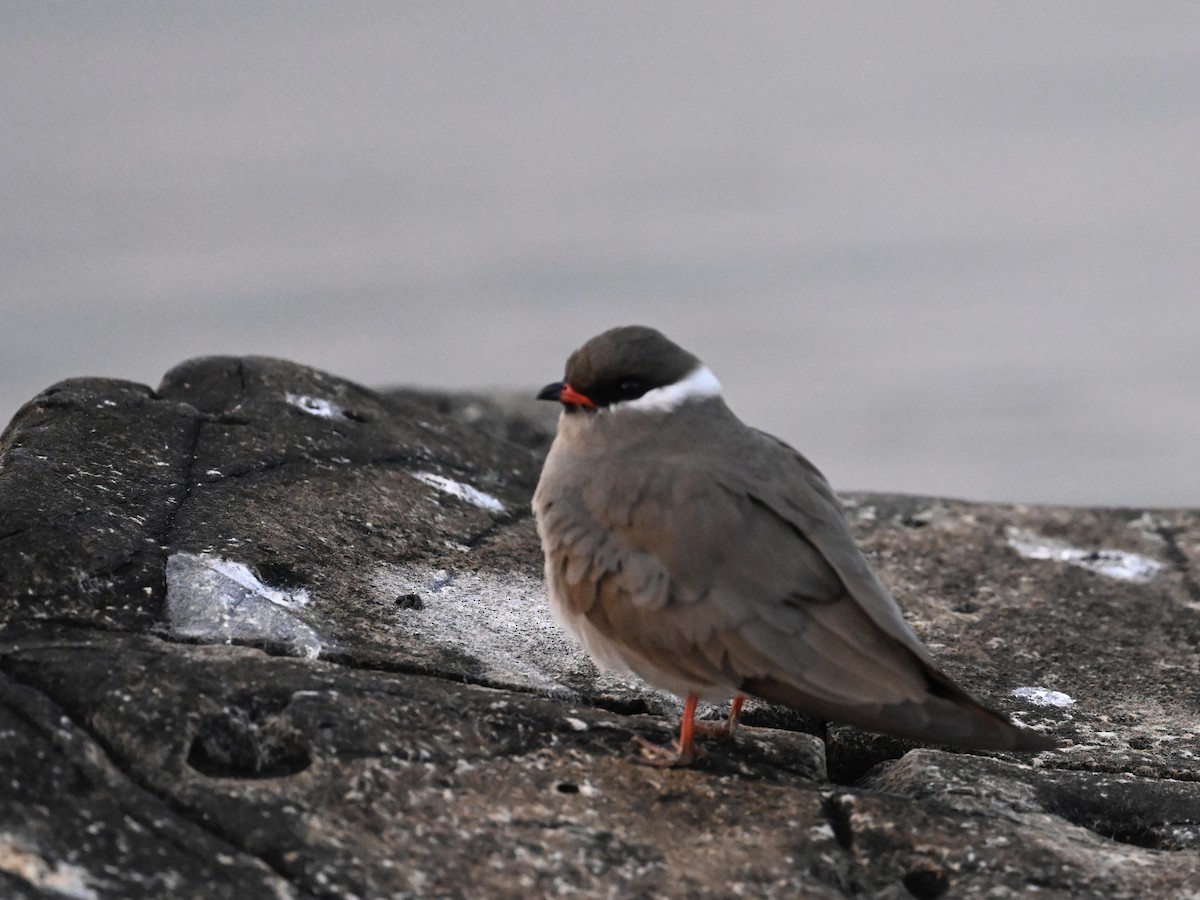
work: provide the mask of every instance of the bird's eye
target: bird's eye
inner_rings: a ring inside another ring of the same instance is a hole
[[[645,392],[645,387],[641,381],[634,379],[626,379],[621,381],[618,387],[622,396],[627,397],[635,397],[639,396]]]

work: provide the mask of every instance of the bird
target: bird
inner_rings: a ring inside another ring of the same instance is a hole
[[[666,747],[641,739],[637,761],[660,766],[689,766],[702,756],[697,734],[733,738],[747,696],[787,706],[819,718],[923,742],[977,749],[1037,752],[1058,746],[1052,737],[1019,725],[976,700],[938,667],[851,535],[844,509],[822,472],[784,441],[743,423],[724,402],[717,376],[695,356],[652,327],[614,327],[584,342],[567,360],[563,380],[546,385],[536,398],[561,404],[561,413],[532,501],[544,561],[551,610],[601,668],[629,673],[684,700],[678,740]],[[728,720],[714,727],[694,720],[698,702],[732,699]]]

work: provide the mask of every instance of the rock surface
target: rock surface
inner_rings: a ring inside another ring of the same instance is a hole
[[[176,367],[157,389],[112,380],[76,379],[52,387],[23,407],[0,440],[0,886],[3,897],[244,897],[583,896],[1200,897],[1200,512],[1012,507],[874,494],[846,496],[854,530],[936,657],[972,691],[1023,721],[1062,737],[1064,748],[1029,758],[928,749],[752,703],[736,746],[714,744],[696,769],[664,772],[623,762],[633,732],[666,741],[674,728],[675,699],[597,671],[549,620],[529,500],[553,423],[548,410],[510,398],[397,390],[380,394],[281,360],[206,357]]]

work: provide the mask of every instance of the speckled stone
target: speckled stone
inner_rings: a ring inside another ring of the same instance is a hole
[[[102,897],[732,896],[803,897],[1195,897],[1200,874],[1200,515],[1196,511],[1022,507],[878,494],[846,495],[853,530],[938,661],[976,694],[1024,722],[1063,738],[1063,749],[1030,757],[931,750],[751,701],[735,745],[714,743],[694,770],[660,771],[625,763],[632,733],[668,741],[678,702],[631,680],[599,672],[550,620],[528,501],[554,424],[547,405],[508,395],[375,391],[281,360],[217,357],[190,361],[169,372],[158,389],[92,378],[60,383],[26,404],[0,439],[0,845],[0,895]]]

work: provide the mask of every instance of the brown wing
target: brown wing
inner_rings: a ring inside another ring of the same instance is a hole
[[[747,460],[729,489],[753,494],[759,506],[787,523],[797,535],[802,554],[815,553],[835,572],[843,591],[833,603],[807,606],[808,623],[797,636],[811,655],[812,663],[800,671],[794,666],[781,673],[751,678],[743,685],[748,692],[851,724],[922,740],[994,749],[1040,750],[1056,746],[1054,739],[1013,725],[1006,717],[982,705],[941,672],[902,615],[894,599],[866,561],[850,533],[839,502],[823,476],[810,463],[783,442],[760,432],[751,432],[741,458]],[[781,638],[763,633],[761,624],[752,646],[764,646]],[[763,477],[764,472],[778,473],[776,478]]]
[[[546,517],[559,539],[547,549],[548,576],[554,568],[573,612],[605,639],[629,651],[624,661],[653,682],[651,667],[696,684],[724,684],[828,718],[919,739],[983,747],[1012,748],[1046,744],[1042,736],[1018,730],[999,715],[983,708],[938,670],[853,542],[836,499],[820,474],[786,446],[767,438],[754,439],[733,471],[700,454],[691,454],[684,467],[678,458],[662,457],[632,477],[592,479],[577,491],[563,495]],[[758,469],[774,470],[777,478],[765,481]]]

